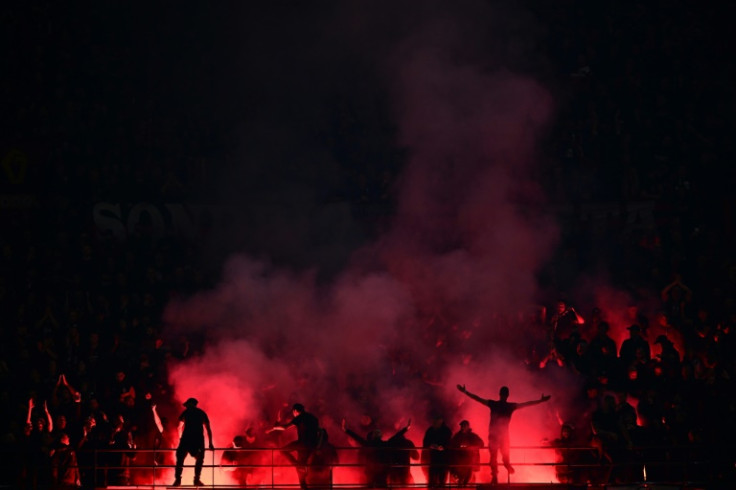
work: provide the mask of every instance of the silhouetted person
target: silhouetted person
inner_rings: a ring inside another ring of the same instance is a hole
[[[605,320],[598,323],[595,335],[590,342],[587,350],[593,372],[595,374],[606,371],[610,372],[615,369],[617,362],[617,351],[616,342],[609,335],[610,326]]]
[[[307,462],[309,470],[307,474],[307,483],[310,489],[319,488],[332,488],[332,472],[334,465],[338,463],[338,454],[336,448],[329,441],[328,434],[325,429],[319,429],[319,436],[317,445],[310,455]]]
[[[566,350],[566,340],[574,333],[579,333],[579,326],[584,324],[584,319],[573,307],[563,300],[557,301],[557,310],[550,320],[550,326],[552,331],[552,335],[557,351],[566,357],[568,353]]]
[[[449,444],[452,437],[452,430],[446,425],[442,416],[438,416],[433,419],[433,423],[425,432],[423,440],[422,462],[424,465],[428,486],[432,488],[445,487],[449,471]]]
[[[28,453],[28,467],[25,469],[28,483],[30,488],[43,488],[49,485],[51,477],[51,464],[50,453],[53,441],[51,434],[53,430],[53,421],[48,409],[47,403],[44,401],[43,410],[43,415],[38,415],[33,413],[35,407],[34,398],[29,399],[25,433]]]
[[[281,452],[290,462],[296,466],[301,488],[307,488],[307,484],[306,480],[308,468],[307,464],[312,451],[316,448],[319,441],[319,422],[316,416],[306,411],[304,405],[299,403],[295,403],[292,408],[292,418],[289,422],[283,423],[277,421],[275,425],[266,432],[271,432],[277,430],[284,430],[290,427],[296,427],[297,431],[297,440],[291,442],[283,447]],[[296,457],[293,456],[293,452],[297,453]]]
[[[248,466],[253,464],[253,454],[245,449],[252,447],[247,440],[245,436],[240,435],[233,437],[232,448],[224,451],[221,458],[221,465],[225,471],[232,473],[233,478],[238,486],[246,486],[248,483],[248,478],[253,472],[253,468]]]
[[[129,422],[120,414],[114,416],[112,430],[110,435],[109,446],[113,451],[109,453],[109,478],[111,483],[122,485],[128,485],[130,482],[130,468],[137,453],[128,450],[135,448],[133,434]]]
[[[176,451],[176,456],[175,479],[173,486],[180,486],[184,460],[188,454],[195,458],[194,485],[203,485],[200,478],[204,461],[205,450],[203,428],[206,430],[209,441],[209,449],[214,450],[210,421],[207,414],[202,410],[197,407],[198,401],[194,398],[190,398],[182,405],[187,408],[179,415],[179,444]]]
[[[499,392],[499,400],[484,399],[468,391],[464,385],[457,385],[457,389],[472,399],[490,408],[491,412],[488,441],[492,479],[492,484],[498,483],[498,473],[497,454],[500,449],[504,465],[510,475],[515,472],[510,463],[510,449],[509,426],[512,415],[516,410],[548,401],[550,396],[541,395],[540,399],[519,403],[512,403],[507,401],[509,394],[509,388],[503,385]]]
[[[405,432],[400,431],[388,441],[390,446],[389,453],[389,459],[390,463],[389,472],[389,484],[393,486],[402,485],[411,485],[415,483],[411,472],[411,460],[419,460],[419,453],[414,442],[407,438]]]
[[[641,326],[634,324],[626,328],[629,330],[629,337],[622,342],[619,352],[619,359],[624,370],[628,370],[635,362],[646,362],[650,360],[651,356],[650,348],[648,342],[641,336]]]
[[[451,450],[451,464],[450,469],[451,475],[458,485],[466,485],[474,480],[474,472],[479,471],[480,457],[480,450],[484,445],[483,441],[477,434],[473,432],[467,419],[460,422],[460,430],[454,434],[450,442],[449,446]]]
[[[593,464],[597,462],[596,458],[592,456],[591,452],[583,449],[584,444],[577,440],[573,426],[569,424],[563,423],[560,430],[560,436],[551,442],[551,446],[555,448],[556,460],[555,472],[560,483],[567,484],[584,484],[589,478],[589,470],[584,466]]]
[[[655,341],[655,344],[659,344],[661,347],[661,351],[658,356],[660,360],[663,374],[668,380],[676,380],[680,378],[681,372],[681,364],[680,355],[671,340],[670,340],[664,335],[659,335]]]
[[[70,445],[69,436],[63,432],[59,437],[58,445],[51,451],[52,474],[54,489],[74,489],[81,486],[80,471],[76,453]]]
[[[341,426],[344,432],[350,437],[361,445],[366,450],[362,453],[365,466],[364,470],[367,482],[370,487],[377,488],[384,488],[388,487],[388,482],[390,469],[394,452],[392,448],[396,447],[396,442],[407,432],[411,425],[411,419],[406,426],[395,433],[392,437],[387,440],[383,440],[381,431],[377,429],[371,430],[365,439],[347,427],[345,419],[343,419]]]
[[[106,449],[109,443],[109,435],[104,431],[105,426],[98,425],[96,419],[93,415],[89,415],[84,422],[82,429],[82,435],[76,446],[77,452],[77,457],[80,467],[80,479],[84,488],[92,488],[95,481],[95,471],[97,471],[97,475],[99,482],[104,482],[104,470],[96,469],[95,465],[97,461],[96,452],[101,449]]]

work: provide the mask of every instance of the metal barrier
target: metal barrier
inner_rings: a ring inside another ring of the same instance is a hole
[[[606,488],[616,485],[631,485],[649,487],[665,485],[676,488],[709,488],[715,483],[728,483],[734,481],[734,448],[718,448],[719,459],[697,447],[646,447],[630,449],[617,461],[606,460],[592,447],[512,446],[511,459],[516,471],[512,476],[499,460],[499,479],[502,484],[542,484],[568,487],[581,486]],[[247,449],[221,448],[206,451],[201,478],[207,488],[319,488],[367,488],[366,471],[388,471],[403,467],[411,477],[405,482],[387,477],[385,488],[426,488],[428,461],[425,457],[403,466],[381,462],[367,462],[364,457],[375,448],[335,447],[339,460],[333,464],[306,464],[298,468],[283,456],[279,447]],[[78,464],[84,488],[167,488],[174,481],[175,449],[148,450],[144,449],[113,450],[105,448],[86,455],[91,464]],[[487,449],[480,449],[482,458],[472,465],[473,477],[466,485],[449,476],[446,487],[484,486],[491,483]],[[182,486],[192,486],[194,458],[186,455]],[[419,453],[428,454],[428,448],[415,448]],[[469,466],[454,464],[449,468],[453,470]],[[388,451],[407,451],[411,449],[392,448]],[[222,455],[227,452],[231,458],[225,462]],[[35,468],[37,472],[51,468]],[[35,488],[46,488],[43,483]],[[302,470],[301,478],[296,474]]]

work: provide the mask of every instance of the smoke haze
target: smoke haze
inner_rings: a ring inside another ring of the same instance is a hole
[[[502,67],[497,54],[503,40],[478,30],[481,18],[493,26],[495,12],[484,2],[460,2],[451,12],[429,1],[423,11],[403,18],[401,3],[391,11],[398,17],[383,16],[363,3],[350,12],[338,11],[335,35],[351,31],[349,46],[354,55],[381,63],[375,69],[388,94],[393,121],[397,128],[395,145],[407,151],[393,189],[396,206],[391,218],[374,240],[353,240],[347,250],[340,242],[354,225],[344,220],[344,213],[327,212],[310,201],[314,192],[284,194],[296,197],[290,212],[299,213],[301,207],[321,219],[342,216],[333,230],[327,220],[320,225],[325,250],[339,250],[347,255],[342,268],[329,281],[320,280],[320,267],[290,267],[261,256],[235,254],[225,264],[217,288],[170,303],[164,316],[169,334],[205,333],[206,347],[202,355],[171,367],[171,380],[179,401],[192,395],[211,414],[216,445],[224,446],[246,426],[273,423],[278,414],[297,401],[319,416],[335,444],[348,444],[338,429],[341,417],[357,428],[362,415],[369,415],[385,433],[392,433],[411,417],[415,427],[407,435],[419,446],[431,418],[441,413],[454,432],[463,417],[485,440],[488,409],[466,398],[454,388],[457,383],[486,398],[496,398],[501,385],[510,385],[512,402],[539,398],[541,392],[553,394],[553,402],[564,400],[573,388],[550,385],[523,364],[530,336],[538,334],[524,329],[537,297],[536,275],[557,242],[557,225],[544,211],[545,198],[533,177],[537,166],[536,141],[555,109],[550,96],[535,80]],[[553,403],[525,410],[516,416],[512,425],[512,445],[537,445],[544,437],[556,437]],[[292,249],[307,248],[299,253],[308,258],[311,242],[303,240],[311,218],[303,222],[303,227],[282,230],[281,243],[293,237]],[[310,154],[304,165],[313,165],[316,174],[335,163]],[[275,218],[265,229],[291,226],[298,218]],[[377,36],[373,51],[366,50],[370,32],[386,32],[385,38]]]

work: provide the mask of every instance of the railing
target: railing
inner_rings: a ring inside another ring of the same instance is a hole
[[[719,448],[715,458],[712,448],[684,447],[647,447],[631,449],[619,454],[612,460],[602,457],[593,447],[512,446],[511,459],[515,471],[512,475],[504,468],[499,454],[499,482],[504,483],[551,484],[601,486],[616,484],[642,485],[667,484],[682,488],[697,486],[708,488],[710,483],[731,482],[736,475],[734,471],[734,448]],[[206,451],[200,479],[210,488],[298,488],[303,485],[312,488],[357,488],[371,486],[381,486],[406,488],[426,488],[429,460],[423,457],[406,465],[391,464],[385,460],[369,462],[362,458],[370,448],[336,447],[338,461],[333,464],[307,464],[298,468],[283,456],[279,448],[240,449],[222,448]],[[175,449],[148,450],[144,449],[114,450],[106,449],[80,455],[79,469],[83,487],[90,488],[118,487],[163,488],[170,486],[174,479]],[[487,449],[480,449],[481,459],[468,465],[449,460],[447,487],[476,486],[491,483]],[[195,459],[188,454],[184,462],[183,485],[192,485]],[[472,476],[466,483],[456,478],[461,469],[469,469]],[[366,481],[366,470],[380,473],[372,485]],[[393,472],[403,467],[408,479],[399,481]],[[397,452],[405,450],[392,448],[372,453],[374,459],[387,451]],[[33,471],[44,472],[52,468],[34,467]],[[430,453],[422,448],[416,449],[424,455]],[[222,457],[227,451],[230,461]],[[37,488],[45,488],[42,482]]]

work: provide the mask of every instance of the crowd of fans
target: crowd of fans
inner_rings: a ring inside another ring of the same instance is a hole
[[[527,360],[533,370],[569,369],[585,379],[578,412],[563,414],[560,448],[589,445],[593,452],[561,452],[565,463],[603,464],[610,474],[560,469],[559,479],[570,482],[632,478],[611,463],[646,463],[651,479],[727,480],[733,471],[734,359],[733,323],[736,319],[736,265],[733,254],[733,168],[723,165],[733,157],[729,115],[729,59],[721,48],[719,9],[680,1],[660,9],[644,2],[631,9],[617,9],[617,3],[558,2],[548,13],[552,21],[544,56],[555,61],[547,76],[565,103],[546,147],[555,158],[542,178],[566,225],[560,253],[544,277],[549,288],[573,289],[568,279],[604,264],[612,283],[640,298],[655,290],[662,301],[655,313],[632,318],[629,341],[619,343],[608,335],[610,311],[602,304],[580,313],[584,320],[547,323],[549,335]],[[202,349],[201,338],[166,338],[160,316],[169,297],[211,287],[214,275],[201,264],[201,243],[180,239],[172,228],[160,237],[145,218],[129,227],[124,240],[94,225],[91,208],[98,200],[167,202],[199,199],[194,189],[214,186],[212,162],[233,160],[209,149],[220,144],[217,128],[228,121],[163,120],[135,89],[141,82],[124,63],[135,55],[121,46],[113,63],[106,44],[91,45],[90,58],[78,59],[71,53],[98,35],[93,24],[70,18],[65,22],[44,21],[49,4],[23,14],[8,12],[6,35],[28,40],[22,53],[26,90],[3,96],[16,100],[1,137],[3,227],[0,262],[0,397],[9,410],[2,422],[4,484],[46,487],[54,476],[49,469],[75,467],[69,448],[74,448],[83,467],[90,448],[111,447],[121,449],[154,444],[160,421],[155,406],[168,404],[167,361],[185,359]],[[355,200],[356,209],[389,210],[390,168],[354,174],[347,197]],[[366,137],[347,108],[335,115],[336,135]],[[654,465],[654,461],[682,459],[684,450],[691,460],[715,462],[686,469]],[[343,147],[338,155],[346,166],[365,157]],[[642,446],[667,446],[652,452],[640,452]],[[81,474],[81,484],[92,485],[93,476]],[[128,474],[104,476],[124,482]],[[55,47],[56,36],[69,42]]]

